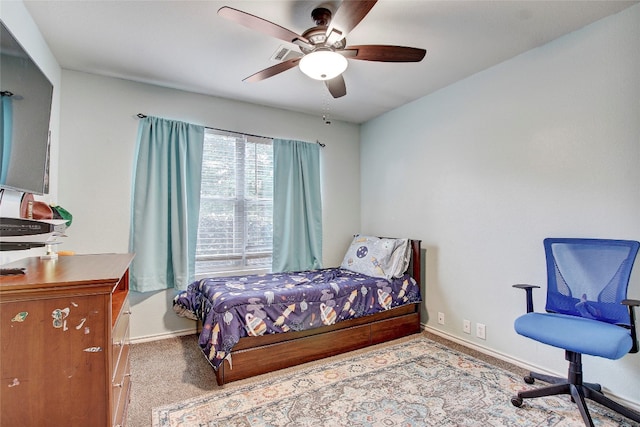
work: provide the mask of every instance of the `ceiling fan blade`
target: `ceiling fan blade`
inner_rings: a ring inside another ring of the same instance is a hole
[[[343,37],[357,26],[373,7],[378,0],[362,1],[345,0],[342,3],[334,14],[327,29],[327,36],[329,37],[334,28],[335,29],[342,33],[342,37]]]
[[[293,58],[262,70],[242,80],[248,82],[255,82],[263,80],[288,70],[296,66],[299,62],[301,58]]]
[[[227,19],[235,22],[253,30],[255,30],[276,38],[289,42],[294,42],[294,40],[301,40],[308,43],[308,40],[300,35],[276,24],[259,17],[253,15],[230,7],[224,6],[217,11],[218,15]]]
[[[387,62],[419,62],[425,57],[426,53],[425,49],[400,46],[384,45],[360,45],[358,46],[348,46],[343,49],[344,55],[351,59],[370,61]],[[352,51],[357,51],[354,57]]]
[[[325,84],[331,94],[335,98],[339,98],[346,95],[346,87],[344,79],[342,75],[338,75],[338,76],[334,78],[329,80],[325,80]]]

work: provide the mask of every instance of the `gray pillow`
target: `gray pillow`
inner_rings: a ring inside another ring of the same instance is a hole
[[[397,239],[381,238],[370,236],[356,235],[346,253],[340,268],[342,268],[370,276],[391,279],[395,277],[401,277],[406,270],[409,263],[410,247],[408,239]]]

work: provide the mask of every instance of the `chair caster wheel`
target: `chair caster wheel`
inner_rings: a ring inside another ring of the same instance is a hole
[[[531,376],[525,376],[524,379],[525,383],[530,384],[534,384],[535,380],[535,378]]]
[[[511,398],[511,402],[513,406],[517,407],[521,407],[523,403],[523,399],[517,396],[515,396]]]

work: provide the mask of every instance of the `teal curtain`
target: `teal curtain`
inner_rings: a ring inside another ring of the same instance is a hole
[[[273,260],[272,272],[309,270],[322,267],[322,211],[320,181],[319,145],[298,141],[273,139],[274,159]]]
[[[0,180],[0,184],[6,184],[7,176],[11,154],[13,121],[13,113],[12,100],[10,96],[2,95],[0,103]]]
[[[204,127],[155,117],[147,117],[140,119],[134,169],[130,250],[136,254],[130,270],[130,285],[132,290],[143,292],[172,288],[183,289],[193,280],[195,271],[195,257],[200,199],[201,173],[204,136]]]

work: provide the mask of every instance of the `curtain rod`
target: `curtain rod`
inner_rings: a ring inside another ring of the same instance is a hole
[[[254,137],[272,139],[277,139],[272,137],[252,134],[241,132],[212,127],[206,126],[204,126],[205,128],[224,132],[229,132],[233,133],[246,135]],[[147,117],[148,116],[142,113],[138,113],[137,116],[138,118],[142,119]],[[322,143],[318,140],[316,140],[316,142],[320,147],[324,148],[327,144]]]

